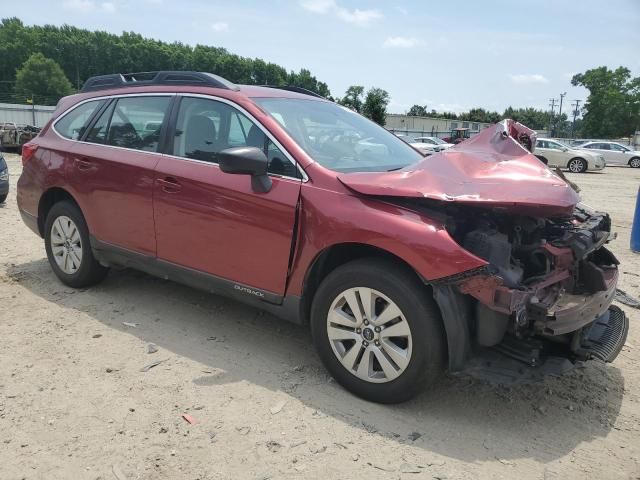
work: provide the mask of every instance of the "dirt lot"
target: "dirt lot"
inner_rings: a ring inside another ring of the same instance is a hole
[[[306,331],[234,302],[131,271],[112,272],[102,285],[82,292],[67,288],[57,281],[47,263],[42,242],[21,223],[16,206],[15,187],[21,169],[19,157],[7,154],[13,188],[5,206],[0,206],[0,479],[168,479],[393,478],[504,479],[640,478],[640,354],[639,311],[627,308],[633,326],[627,344],[614,364],[604,365],[592,362],[560,378],[548,378],[544,383],[510,388],[489,385],[471,378],[446,376],[436,389],[399,406],[380,406],[357,399],[335,384],[320,365]],[[627,168],[609,168],[606,172],[571,176],[582,188],[586,203],[611,212],[618,237],[611,246],[622,262],[621,289],[640,297],[640,257],[629,252],[630,224],[640,173]],[[159,359],[164,362],[145,373],[140,368]],[[180,416],[187,413],[198,422],[192,426]],[[149,342],[157,345],[157,353],[148,353]]]

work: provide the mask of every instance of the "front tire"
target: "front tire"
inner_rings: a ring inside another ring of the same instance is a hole
[[[584,173],[587,169],[587,163],[584,159],[580,158],[574,158],[569,161],[568,166],[569,171],[573,173]]]
[[[0,204],[4,203],[5,202],[8,195],[9,194],[3,194],[5,195],[0,195]]]
[[[396,403],[408,400],[437,378],[444,368],[445,340],[440,313],[428,290],[409,269],[390,261],[372,258],[366,258],[344,264],[330,273],[321,284],[313,300],[311,315],[311,327],[314,344],[323,363],[338,383],[356,395],[368,400],[381,403]]]
[[[629,166],[633,168],[640,168],[640,157],[635,157],[629,160]]]
[[[46,218],[44,235],[45,239],[45,246],[49,262],[55,274],[64,284],[76,288],[85,288],[100,282],[105,278],[109,268],[104,267],[94,258],[90,243],[88,228],[80,209],[74,204],[68,201],[64,201],[54,204]]]

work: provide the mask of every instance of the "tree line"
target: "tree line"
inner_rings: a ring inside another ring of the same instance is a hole
[[[51,25],[37,26],[27,26],[17,18],[5,18],[0,23],[0,98],[12,95],[22,97],[34,94],[56,102],[61,97],[81,88],[84,81],[91,76],[112,73],[166,70],[189,70],[213,72],[235,83],[257,85],[290,85],[304,88],[324,96],[331,96],[327,84],[318,80],[307,68],[296,72],[287,70],[281,66],[258,58],[248,58],[231,53],[224,48],[202,45],[191,46],[178,42],[171,43],[150,39],[133,32],[125,32],[120,35],[99,31],[92,31],[67,25],[59,27]],[[31,72],[42,65],[51,73],[55,70],[52,63],[45,60],[50,60],[59,66],[68,82],[64,82],[56,73],[54,86],[46,86],[31,77]],[[32,65],[27,65],[30,75],[16,78],[18,72],[30,58]]]

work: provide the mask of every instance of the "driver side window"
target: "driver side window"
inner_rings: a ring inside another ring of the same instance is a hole
[[[269,160],[268,173],[297,178],[301,178],[297,168],[269,138],[260,127],[238,110],[225,103],[209,99],[190,97],[184,97],[181,101],[176,124],[175,136],[173,146],[173,155],[213,163],[218,163],[218,152],[228,148],[245,146],[258,148],[263,151]]]

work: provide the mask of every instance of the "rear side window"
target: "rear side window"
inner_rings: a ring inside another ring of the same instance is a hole
[[[73,109],[56,122],[55,129],[58,133],[66,138],[76,140],[82,137],[89,121],[93,115],[103,104],[105,100],[96,100],[87,102]]]
[[[164,121],[171,100],[168,96],[158,97],[147,96],[143,97],[126,97],[115,100],[101,115],[94,124],[86,138],[88,142],[104,144],[144,151],[157,152],[160,138],[161,127]]]

